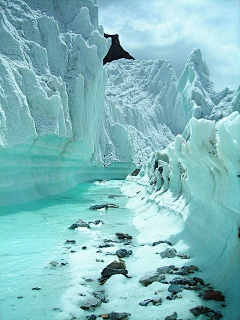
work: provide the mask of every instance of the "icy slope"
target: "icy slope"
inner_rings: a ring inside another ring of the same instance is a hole
[[[142,192],[139,196],[140,205],[135,199],[135,206],[138,211],[135,223],[139,230],[142,241],[146,238],[146,230],[151,230],[149,237],[154,236],[156,241],[166,229],[170,241],[178,248],[191,257],[190,264],[196,265],[201,269],[206,280],[226,295],[226,302],[227,308],[222,310],[227,320],[234,320],[238,318],[240,313],[238,301],[240,297],[239,292],[239,273],[240,269],[239,246],[240,196],[239,171],[240,149],[240,114],[236,112],[216,123],[214,121],[191,119],[189,125],[190,137],[187,142],[180,134],[176,138],[174,144],[167,147],[164,151],[155,153],[141,171],[137,181],[141,185],[145,186],[145,200]],[[165,219],[166,226],[160,222]],[[156,211],[156,204],[159,211]]]
[[[98,158],[99,134],[102,125],[105,77],[102,65],[102,61],[109,47],[101,29],[98,28],[97,7],[92,0],[52,0],[48,1],[32,0],[0,1],[0,72],[1,76],[0,85],[0,148],[1,170],[1,203],[7,203],[13,200],[17,202],[58,192],[75,184],[84,176],[84,167],[80,167],[88,164],[90,160]],[[18,196],[11,197],[12,193]]]
[[[157,149],[163,149],[172,141],[177,133],[182,132],[186,124],[185,115],[181,107],[176,88],[177,82],[174,69],[169,62],[164,60],[149,61],[128,60],[122,59],[106,64],[105,68],[107,75],[106,97],[105,104],[105,133],[100,145],[105,146],[105,162],[108,163],[117,157],[120,161],[133,159],[138,165],[146,162],[150,154]],[[124,128],[128,131],[123,135]]]

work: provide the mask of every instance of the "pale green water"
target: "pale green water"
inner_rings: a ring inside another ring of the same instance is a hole
[[[71,250],[80,251],[86,240],[91,241],[91,234],[67,229],[70,225],[79,219],[90,221],[103,218],[99,215],[99,211],[92,211],[88,209],[90,205],[113,202],[121,206],[119,212],[125,220],[130,212],[125,208],[126,198],[122,196],[119,187],[122,182],[118,181],[107,183],[95,183],[81,184],[69,191],[57,196],[12,207],[1,208],[0,225],[1,240],[0,263],[1,300],[0,308],[1,320],[47,320],[54,319],[58,311],[52,310],[59,307],[60,299],[69,286],[71,275],[68,265],[61,265],[61,263],[67,263]],[[98,237],[104,239],[105,235],[120,231],[118,226],[114,229],[115,210],[111,208],[103,219],[108,221],[99,230]],[[77,240],[77,245],[66,245],[65,240]],[[52,261],[59,262],[55,268],[50,265]],[[108,195],[116,195],[115,199],[109,199]],[[31,290],[35,287],[42,287],[39,291]],[[112,211],[114,215],[108,213]],[[131,224],[129,219],[129,228]]]

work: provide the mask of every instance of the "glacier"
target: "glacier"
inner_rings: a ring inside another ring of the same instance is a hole
[[[239,316],[239,280],[240,262],[239,258],[240,192],[239,178],[240,144],[240,85],[236,92],[227,88],[221,91],[216,91],[210,79],[208,68],[199,49],[193,49],[179,80],[170,62],[165,60],[145,61],[120,59],[103,65],[103,60],[111,44],[109,39],[105,39],[103,27],[98,25],[98,9],[96,0],[1,0],[0,6],[0,213],[24,212],[24,218],[28,210],[18,210],[13,204],[26,203],[26,207],[33,208],[37,204],[36,212],[32,209],[31,220],[38,211],[46,220],[45,211],[54,212],[65,214],[64,209],[70,211],[72,216],[77,218],[79,207],[78,201],[58,207],[61,196],[51,199],[45,199],[45,207],[39,202],[28,202],[59,194],[76,186],[66,197],[80,199],[85,206],[84,200],[78,194],[86,194],[80,183],[103,179],[123,179],[136,168],[142,169],[137,177],[129,176],[120,186],[126,198],[118,200],[135,215],[127,227],[123,217],[109,216],[104,211],[96,212],[114,225],[104,227],[107,234],[111,235],[115,227],[121,224],[133,231],[137,238],[135,260],[129,267],[136,279],[141,277],[140,271],[150,272],[155,265],[161,263],[149,243],[163,238],[172,242],[177,250],[189,255],[191,264],[199,266],[205,279],[226,295],[227,306],[222,311],[225,320],[236,320]],[[93,256],[97,239],[104,236],[97,228],[91,232],[75,233],[76,237],[93,245],[90,258],[87,251],[69,259],[73,283],[63,296],[63,312],[59,319],[67,319],[75,313],[81,317],[78,304],[78,292],[81,275],[91,270],[91,276],[96,274],[96,264]],[[109,183],[108,187],[95,184],[91,187],[97,199],[105,199],[104,187],[119,193],[119,183]],[[113,307],[118,306],[118,297],[126,288],[121,279],[116,277],[119,287],[115,293],[113,280],[107,287],[114,297]],[[144,292],[135,287],[131,302]],[[183,305],[178,302],[179,313],[189,318],[191,314],[182,312]],[[5,217],[2,222],[14,232],[11,222]],[[140,320],[142,307],[137,306],[135,319]],[[78,265],[82,254],[85,258],[83,265]],[[121,208],[123,216],[127,217],[126,211]],[[190,309],[192,296],[187,303]],[[83,216],[89,213],[81,209]],[[15,240],[9,245],[14,248]],[[53,228],[50,233],[54,237]]]

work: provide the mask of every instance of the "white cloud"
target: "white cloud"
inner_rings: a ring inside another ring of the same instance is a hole
[[[187,59],[193,48],[200,48],[204,58],[207,62],[210,71],[210,75],[217,89],[221,89],[228,85],[231,88],[236,89],[240,82],[239,39],[239,0],[144,0],[98,0],[99,10],[99,18],[100,22],[104,27],[105,32],[110,33],[118,33],[123,47],[126,50],[137,59],[166,59],[172,62],[178,75],[183,69]]]

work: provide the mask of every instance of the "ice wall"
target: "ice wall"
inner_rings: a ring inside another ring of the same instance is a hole
[[[152,212],[148,217],[147,212],[151,203],[155,203],[162,211],[167,211],[167,220],[171,220],[173,216],[179,223],[183,224],[182,230],[169,236],[170,241],[175,244],[181,241],[188,250],[186,252],[192,259],[191,263],[198,265],[203,272],[207,281],[226,295],[227,299],[226,319],[233,320],[239,317],[240,311],[238,303],[240,297],[239,290],[240,281],[239,276],[240,267],[239,246],[239,239],[238,235],[240,222],[240,166],[240,114],[237,111],[217,122],[203,119],[198,120],[193,117],[190,121],[189,126],[190,138],[186,141],[181,135],[177,136],[174,143],[161,152],[156,152],[148,163],[141,169],[137,183],[144,185],[148,192],[146,207],[142,204],[142,219],[151,221]],[[153,225],[157,224],[155,218]]]
[[[106,64],[105,68],[107,75],[106,97],[105,104],[105,132],[102,136],[101,145],[105,146],[104,159],[106,163],[110,162],[117,158],[124,161],[132,159],[138,165],[145,163],[152,152],[157,149],[164,149],[174,138],[177,133],[182,132],[186,124],[185,114],[182,109],[176,87],[177,83],[175,72],[171,64],[167,60],[146,61],[130,60],[122,59]],[[125,134],[121,133],[125,130]]]
[[[102,61],[110,45],[103,36],[103,30],[98,27],[98,14],[97,7],[92,0],[51,0],[47,1],[33,0],[2,0],[0,4],[0,133],[1,188],[0,203],[5,204],[13,201],[17,202],[56,193],[72,186],[82,179],[85,171],[90,172],[93,161],[99,159],[99,135],[103,120],[103,113],[105,82],[105,75],[102,65]]]

